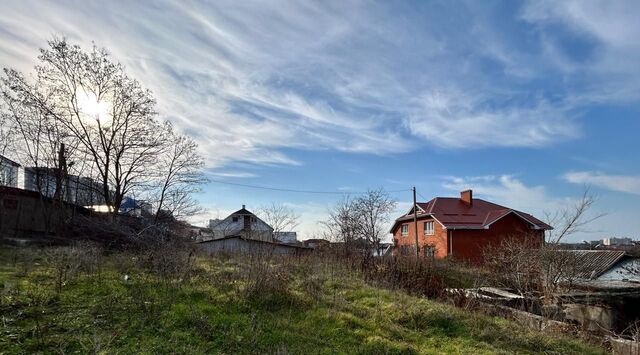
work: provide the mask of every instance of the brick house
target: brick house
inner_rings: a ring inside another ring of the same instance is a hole
[[[467,190],[460,193],[460,198],[437,197],[427,202],[417,202],[418,242],[421,256],[443,258],[448,256],[471,261],[481,261],[483,252],[487,246],[496,245],[508,238],[515,238],[536,245],[544,243],[544,232],[553,228],[529,214],[480,199],[473,198],[472,190]],[[414,212],[412,207],[408,213],[396,219],[391,231],[395,247],[393,255],[415,255],[415,229],[413,219]]]

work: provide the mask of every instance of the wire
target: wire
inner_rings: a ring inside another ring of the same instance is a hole
[[[366,191],[328,191],[306,190],[290,189],[265,186],[254,185],[237,183],[218,180],[213,179],[209,179],[210,182],[229,185],[260,189],[276,191],[289,192],[298,193],[321,194],[347,195],[364,194],[369,193]],[[386,191],[388,193],[404,192],[411,191],[410,189],[404,189],[400,190]]]
[[[418,192],[417,193],[417,189],[416,192],[419,196],[425,200],[425,202],[430,200],[428,199],[422,195]]]

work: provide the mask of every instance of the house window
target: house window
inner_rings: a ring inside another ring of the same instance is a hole
[[[238,217],[232,217],[232,222],[238,222]]]
[[[403,236],[407,236],[408,234],[408,225],[406,224],[404,225],[402,225],[401,230],[401,235]]]
[[[436,253],[436,249],[435,246],[430,245],[423,247],[424,252],[424,256],[428,258],[434,258]]]
[[[424,234],[427,235],[433,235],[434,233],[434,222],[432,221],[426,221],[428,222],[424,222]]]

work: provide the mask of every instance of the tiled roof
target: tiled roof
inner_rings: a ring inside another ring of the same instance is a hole
[[[418,202],[417,204],[421,210],[418,213],[418,218],[429,216],[433,217],[445,227],[449,229],[481,229],[486,228],[496,221],[511,213],[515,214],[530,224],[536,229],[547,230],[553,229],[552,227],[531,215],[523,212],[480,199],[474,198],[471,205],[458,198],[442,197],[437,197],[427,202]],[[395,220],[397,222],[410,220],[414,217],[411,212]]]

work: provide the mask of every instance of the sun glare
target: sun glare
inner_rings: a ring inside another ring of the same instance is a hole
[[[109,103],[102,100],[98,100],[96,96],[91,93],[87,93],[81,90],[79,90],[77,94],[79,108],[82,114],[86,119],[91,120],[99,121],[102,123],[106,123],[109,119]]]

